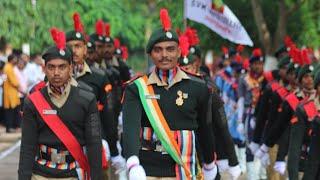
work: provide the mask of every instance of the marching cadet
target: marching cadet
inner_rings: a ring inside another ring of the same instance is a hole
[[[196,179],[197,170],[197,153],[195,141],[199,142],[202,151],[203,165],[202,171],[205,179],[214,179],[217,173],[217,168],[214,162],[214,149],[212,141],[213,137],[211,125],[206,121],[206,113],[209,94],[208,88],[203,80],[186,73],[177,66],[180,53],[178,37],[175,31],[171,30],[171,23],[167,10],[161,8],[160,17],[163,27],[155,30],[152,34],[148,42],[146,50],[152,59],[156,67],[149,75],[145,75],[135,80],[126,87],[123,108],[123,146],[124,154],[127,159],[127,167],[129,171],[129,179],[147,179],[156,179],[162,177],[169,179],[186,179],[184,178]]]
[[[302,66],[298,73],[297,77],[300,88],[290,93],[285,97],[281,106],[279,109],[280,111],[276,120],[271,127],[269,133],[267,133],[263,144],[260,148],[256,153],[256,156],[262,159],[262,163],[267,165],[269,162],[269,158],[268,154],[269,148],[273,147],[273,146],[284,133],[286,128],[290,127],[290,135],[292,132],[291,125],[297,122],[297,118],[295,114],[296,109],[300,101],[304,101],[308,99],[313,99],[315,96],[315,91],[313,85],[313,78],[311,73],[315,68],[307,62],[306,64]],[[293,153],[292,155],[288,154],[288,166],[289,178],[295,178],[295,176],[298,172],[298,167],[297,163],[293,160],[295,159]],[[287,151],[292,152],[296,150],[294,144],[290,143]]]
[[[117,147],[117,141],[118,137],[117,130],[115,123],[113,119],[113,113],[108,107],[108,101],[111,99],[107,97],[112,89],[112,85],[109,81],[108,77],[102,70],[94,68],[90,68],[85,60],[87,52],[87,44],[84,36],[82,27],[79,15],[75,12],[74,19],[75,29],[67,33],[67,45],[72,49],[74,66],[73,70],[75,79],[79,82],[83,82],[89,86],[92,90],[96,96],[98,103],[98,108],[101,113],[102,127],[104,134],[103,138],[107,140],[110,148],[111,158],[112,165],[115,165],[116,169],[119,170],[124,169],[125,161],[119,153]]]
[[[283,56],[278,63],[278,70],[270,72],[272,76],[266,87],[263,91],[258,104],[256,116],[256,126],[254,130],[253,139],[249,146],[249,147],[253,154],[260,146],[262,139],[264,133],[269,130],[272,124],[275,119],[277,112],[278,105],[278,101],[273,102],[274,99],[272,97],[274,93],[278,94],[278,93],[283,91],[287,85],[287,78],[286,74],[290,60],[290,56]],[[274,146],[269,152],[270,153],[271,163],[269,167],[268,165],[267,171],[268,179],[275,180],[280,178],[280,175],[275,173],[273,167],[276,160],[278,150],[278,146]],[[275,98],[278,100],[282,98]],[[274,96],[278,97],[277,95]]]
[[[257,48],[253,50],[252,55],[249,60],[250,64],[250,71],[244,76],[240,78],[238,88],[239,98],[237,103],[238,113],[238,128],[239,132],[243,132],[246,136],[246,140],[248,144],[252,142],[253,136],[253,131],[255,127],[255,112],[260,95],[261,91],[264,87],[266,85],[266,81],[263,74],[263,58],[262,53],[260,49]],[[254,161],[254,157],[249,148],[247,146],[246,150],[247,170],[248,179],[255,179],[264,178],[265,174],[264,169],[260,167],[260,161]]]
[[[81,179],[90,179],[102,180],[102,150],[100,122],[99,115],[94,94],[76,87],[77,83],[72,78],[72,53],[70,49],[66,47],[65,33],[52,27],[51,33],[56,45],[51,47],[46,50],[42,57],[45,61],[45,65],[44,69],[48,82],[46,86],[39,91],[33,93],[25,99],[24,108],[24,115],[22,123],[22,135],[20,157],[18,175],[19,173],[19,180],[28,180],[33,179],[38,180],[50,178]]]
[[[241,172],[236,155],[234,148],[234,144],[228,130],[228,124],[224,109],[224,104],[222,100],[219,95],[218,89],[214,83],[207,74],[200,72],[200,67],[198,63],[201,62],[201,53],[196,53],[200,51],[200,47],[193,43],[191,43],[196,41],[194,40],[196,31],[188,27],[186,31],[191,30],[194,32],[190,33],[184,33],[188,36],[189,42],[192,45],[189,49],[190,54],[187,56],[188,51],[184,50],[183,45],[179,44],[181,48],[181,55],[182,55],[179,59],[179,63],[180,67],[193,74],[205,80],[210,91],[210,98],[208,108],[208,114],[211,114],[206,118],[212,118],[207,121],[212,121],[214,135],[215,137],[215,144],[217,151],[217,164],[220,172],[227,171],[232,177],[232,179],[236,179],[240,176]],[[197,48],[197,50],[194,49]]]
[[[319,113],[320,109],[320,101],[319,97],[320,91],[320,72],[318,69],[315,74],[314,83],[317,94],[314,100],[313,101],[311,100],[306,104],[304,112],[305,122],[311,123],[311,130],[309,131],[310,139],[310,143],[309,147],[310,147],[305,165],[304,172],[303,180],[310,180],[319,179],[320,177],[320,160],[319,156],[320,148],[320,143],[319,139],[320,135],[320,117]]]

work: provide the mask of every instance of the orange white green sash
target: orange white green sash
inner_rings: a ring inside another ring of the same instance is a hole
[[[174,160],[177,164],[183,168],[184,174],[180,175],[184,177],[178,177],[181,172],[176,172],[177,178],[182,179],[193,179],[190,170],[184,162],[182,158],[180,148],[174,137],[174,133],[170,129],[156,99],[154,98],[145,98],[148,96],[153,96],[155,95],[152,85],[147,85],[148,77],[144,76],[134,81],[134,82],[138,88],[139,94],[140,99],[147,116],[152,127],[157,137],[166,151]]]

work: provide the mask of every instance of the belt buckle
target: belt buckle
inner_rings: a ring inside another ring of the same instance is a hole
[[[58,153],[52,153],[51,156],[51,161],[58,164],[62,164],[66,162],[66,156],[64,154]]]

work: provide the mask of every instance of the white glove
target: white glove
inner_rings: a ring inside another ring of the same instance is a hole
[[[255,156],[260,159],[264,156],[266,155],[264,154],[268,154],[269,148],[270,147],[268,147],[264,144],[255,152],[254,156]]]
[[[250,127],[253,129],[255,129],[256,123],[255,117],[254,119],[253,117],[250,121]]]
[[[109,146],[106,140],[102,139],[102,145],[105,151],[105,153],[107,160],[110,160],[110,151]]]
[[[125,163],[126,163],[124,158],[120,155],[113,157],[111,157],[111,164],[115,169],[115,171],[116,169],[115,174],[119,174],[121,171],[125,170],[125,165],[126,167]]]
[[[270,158],[268,153],[266,153],[261,157],[260,161],[261,159],[261,163],[263,167],[268,167],[266,166],[270,165]]]
[[[274,170],[282,175],[284,175],[286,170],[286,162],[282,161],[276,161],[273,168],[274,168]]]
[[[237,166],[233,166],[228,169],[228,173],[232,176],[232,180],[237,180],[241,174],[241,169],[239,165],[235,165]]]
[[[260,145],[254,142],[251,142],[249,145],[249,149],[251,150],[252,154],[255,154],[258,149],[259,149]]]
[[[218,172],[217,167],[215,163],[216,162],[213,162],[209,164],[204,164],[202,169],[204,178],[204,180],[213,180],[215,179]]]
[[[127,161],[126,165],[129,172],[128,177],[129,175],[129,180],[146,180],[146,174],[143,167],[140,164],[139,160],[137,156],[131,156]]]
[[[228,164],[228,160],[226,159],[221,159],[223,160],[218,160],[216,164],[217,164],[219,172],[221,173],[227,170],[228,170],[229,166]]]
[[[239,123],[237,126],[237,129],[238,133],[243,134],[241,135],[245,134],[245,130],[244,125],[243,123]]]

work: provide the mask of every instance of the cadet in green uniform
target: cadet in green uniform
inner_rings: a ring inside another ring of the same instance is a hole
[[[101,154],[102,150],[100,122],[99,115],[94,94],[76,87],[76,82],[71,78],[72,70],[72,53],[65,45],[65,34],[55,29],[51,30],[53,38],[56,42],[56,46],[51,47],[45,51],[42,57],[45,61],[45,72],[48,82],[46,86],[39,91],[33,93],[25,99],[24,114],[22,125],[22,135],[20,157],[18,174],[20,180],[59,178],[73,179],[84,178],[81,168],[89,172],[91,179],[102,180],[102,158]],[[88,159],[87,160],[82,150],[85,146]],[[71,142],[74,147],[70,148]],[[60,121],[63,125],[59,124]]]
[[[171,29],[171,24],[167,10],[161,9],[160,14],[163,26],[152,33],[146,48],[148,53],[156,66],[152,73],[144,76],[135,80],[126,87],[123,108],[123,121],[124,125],[123,138],[124,154],[127,159],[127,167],[129,171],[129,179],[145,179],[146,174],[150,180],[159,177],[165,177],[173,179],[184,179],[186,176],[196,180],[196,166],[197,162],[196,157],[195,138],[199,143],[202,151],[203,161],[203,172],[205,179],[214,179],[217,173],[217,168],[213,160],[213,137],[211,125],[206,120],[206,112],[209,95],[208,89],[204,81],[183,71],[177,66],[180,53],[178,38],[176,32]]]

